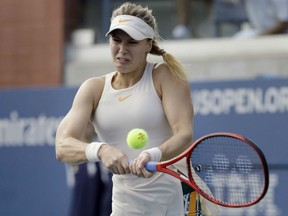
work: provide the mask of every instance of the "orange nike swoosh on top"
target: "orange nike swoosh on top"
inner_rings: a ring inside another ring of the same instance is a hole
[[[124,97],[120,97],[119,96],[118,101],[121,102],[125,100],[131,96],[133,94],[129,94],[131,95],[128,95]]]
[[[128,21],[132,21],[129,19],[121,19],[117,22],[120,23],[127,22]]]

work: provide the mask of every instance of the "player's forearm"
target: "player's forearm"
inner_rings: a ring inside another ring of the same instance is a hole
[[[190,146],[193,141],[193,135],[192,130],[185,130],[187,131],[183,131],[174,135],[168,140],[159,147],[162,152],[162,161],[168,160],[173,158],[175,157],[184,151]]]
[[[56,159],[64,163],[67,163],[75,165],[87,162],[87,159],[85,154],[85,150],[88,144],[89,143],[86,143],[71,137],[71,138],[60,139],[56,139]]]

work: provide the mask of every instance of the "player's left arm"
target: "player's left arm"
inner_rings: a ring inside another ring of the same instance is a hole
[[[154,79],[154,84],[159,95],[162,101],[164,110],[169,123],[172,129],[173,135],[172,137],[162,144],[160,145],[160,149],[162,152],[162,160],[168,160],[178,155],[188,148],[191,144],[193,140],[193,135],[194,113],[189,82],[188,80],[184,81],[177,80],[173,77],[168,68],[166,64],[160,64],[155,68]]]
[[[168,160],[175,157],[181,153],[188,148],[191,144],[193,140],[193,130],[194,114],[191,95],[190,90],[189,81],[178,81],[173,78],[166,64],[163,63],[156,66],[153,72],[153,80],[156,91],[162,102],[164,111],[170,125],[172,129],[173,135],[167,140],[159,146],[162,153],[162,161]],[[130,166],[131,172],[141,177],[151,177],[152,173],[148,172],[144,167],[151,157],[146,153],[141,153],[134,161]]]

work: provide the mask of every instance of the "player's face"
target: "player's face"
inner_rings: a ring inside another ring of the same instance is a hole
[[[140,68],[141,68],[145,67],[146,63],[146,58],[151,46],[151,42],[146,39],[139,41],[135,40],[132,38],[122,30],[116,30],[111,33],[110,42],[111,51],[114,65],[115,65],[117,71],[123,73],[127,73],[135,71]]]

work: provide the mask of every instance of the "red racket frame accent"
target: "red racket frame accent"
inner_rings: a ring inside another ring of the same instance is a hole
[[[216,132],[218,133],[213,133],[203,136],[198,139],[187,149],[182,153],[176,157],[169,160],[157,163],[156,168],[157,172],[163,172],[173,176],[177,178],[191,187],[205,198],[218,205],[235,208],[244,207],[250,206],[255,204],[261,200],[265,195],[268,189],[269,183],[269,177],[268,166],[264,154],[256,144],[250,140],[240,135],[234,133],[222,132]],[[191,164],[190,157],[194,149],[202,140],[214,136],[222,136],[233,137],[237,139],[241,140],[249,145],[260,157],[263,169],[264,181],[264,188],[262,194],[254,201],[243,204],[230,204],[225,202],[221,202],[214,198],[209,196],[198,187],[193,178],[192,173],[190,167]],[[189,166],[187,179],[181,176],[181,174],[175,172],[166,167],[184,158],[186,156],[186,162]]]

